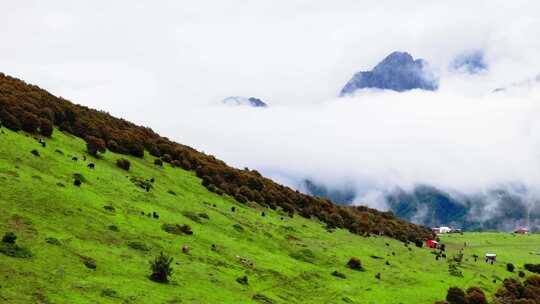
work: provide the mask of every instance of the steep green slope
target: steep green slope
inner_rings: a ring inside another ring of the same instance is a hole
[[[468,261],[463,266],[464,278],[449,276],[446,261],[436,261],[428,249],[409,246],[387,237],[362,237],[340,229],[329,233],[321,222],[262,208],[257,205],[241,205],[228,196],[219,196],[201,187],[201,180],[191,172],[166,165],[162,168],[153,164],[154,157],[147,155],[143,158],[127,157],[131,162],[129,173],[115,166],[115,160],[125,156],[107,152],[99,159],[88,157],[84,162],[85,146],[84,141],[56,130],[43,148],[33,137],[1,128],[0,142],[0,234],[13,230],[18,237],[18,244],[31,250],[33,256],[27,259],[10,257],[0,254],[0,302],[13,303],[429,303],[443,298],[449,285],[463,286],[480,285],[490,293],[498,284],[491,280],[508,276],[503,264],[490,265]],[[174,257],[172,282],[161,284],[149,280],[149,261],[162,251]],[[502,249],[515,253],[511,257],[514,263],[532,262],[529,252],[536,251],[540,236],[512,237]],[[170,235],[160,228],[165,223],[191,225],[194,235]],[[361,258],[366,271],[354,271],[344,267],[349,258],[354,256]],[[132,178],[144,181],[155,178],[149,193],[133,183]],[[466,236],[448,238],[450,251],[457,250]],[[148,247],[148,252],[130,248],[130,242],[139,242]],[[79,187],[73,186],[74,174],[82,174],[84,183]],[[93,259],[98,267],[90,270],[83,263],[86,257]],[[248,276],[248,285],[238,284],[235,279],[244,275]],[[209,219],[193,217],[189,212],[206,213]],[[346,275],[345,279],[330,275],[336,270]],[[159,213],[159,220],[145,215],[153,212]],[[189,245],[189,254],[182,253],[182,245]],[[39,157],[29,153],[35,149],[40,153]],[[87,167],[90,162],[95,164],[95,170]],[[103,206],[112,206],[114,211],[106,210]],[[111,230],[110,225],[118,226],[118,231]],[[474,235],[474,243],[483,238]],[[497,235],[492,238],[498,240],[503,236]]]

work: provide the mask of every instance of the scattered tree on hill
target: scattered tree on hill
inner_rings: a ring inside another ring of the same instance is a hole
[[[514,266],[512,263],[507,263],[506,266],[507,271],[512,272],[513,272],[515,267]]]
[[[534,273],[539,273],[540,275],[540,264],[525,264],[524,267],[527,270]]]
[[[167,154],[165,154],[162,156],[162,160],[167,163],[169,163],[173,160],[172,159],[171,155]]]
[[[353,257],[348,261],[347,265],[350,269],[357,270],[363,270],[363,267],[361,262],[360,259],[356,258],[357,257]]]
[[[513,278],[508,278],[503,281],[503,285],[495,294],[493,303],[516,304],[533,304],[540,303],[540,276],[536,275],[529,276],[522,284],[520,281]]]
[[[106,151],[106,147],[105,143],[102,139],[94,137],[95,136],[87,136],[86,139],[86,144],[87,150],[90,155],[97,156],[98,152],[103,153]]]
[[[449,304],[467,304],[467,302],[466,295],[464,291],[458,287],[450,287],[447,292],[446,300],[447,300]]]
[[[48,137],[52,137],[51,136],[53,132],[53,125],[51,121],[43,118],[41,118],[40,121],[39,133],[44,136]]]
[[[118,167],[127,171],[129,171],[130,167],[130,164],[129,160],[121,158],[116,161],[117,168]]]
[[[466,290],[467,297],[467,303],[470,304],[488,304],[486,297],[484,293],[480,288],[476,287],[471,287]]]
[[[154,260],[150,262],[150,267],[152,272],[150,276],[150,279],[156,282],[163,283],[167,283],[170,275],[172,274],[173,270],[170,266],[174,258],[168,256],[161,252],[159,256],[157,256]]]
[[[32,113],[28,112],[24,112],[22,119],[22,130],[27,132],[30,133],[36,133],[40,125],[40,122],[38,117]]]
[[[11,130],[16,132],[20,130],[21,130],[21,124],[17,118],[6,110],[7,109],[3,109],[1,110],[0,111],[0,120],[2,123],[2,125]]]

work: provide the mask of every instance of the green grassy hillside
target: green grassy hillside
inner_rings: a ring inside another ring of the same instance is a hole
[[[147,155],[142,159],[106,152],[99,160],[85,155],[85,141],[56,130],[43,148],[33,137],[1,128],[0,141],[0,233],[13,232],[18,236],[17,244],[30,250],[32,258],[11,257],[0,253],[0,302],[12,303],[431,303],[444,298],[448,286],[479,286],[490,294],[499,286],[502,278],[517,275],[506,271],[505,262],[512,262],[520,269],[524,263],[539,263],[540,235],[514,236],[507,234],[471,234],[446,236],[442,239],[448,244],[449,255],[458,251],[467,242],[462,270],[464,277],[449,276],[447,263],[443,258],[437,261],[429,249],[414,247],[386,237],[363,237],[341,230],[328,231],[321,222],[262,208],[255,204],[241,205],[231,198],[209,192],[192,172],[165,165],[161,167],[153,165],[154,157]],[[174,258],[172,280],[167,285],[149,281],[149,261],[161,252],[167,253]],[[194,235],[178,235],[164,232],[162,224],[189,224]],[[501,260],[493,266],[470,258],[473,253],[482,255],[487,251],[495,251]],[[366,271],[350,270],[345,266],[350,257],[360,258]],[[129,172],[116,167],[115,163],[118,158],[128,158],[132,164]],[[76,187],[73,183],[75,174],[81,174],[82,186]],[[239,284],[236,279],[245,275],[248,279],[248,285]],[[83,263],[90,260],[95,261],[96,269],[90,269]],[[139,181],[151,185],[150,192],[138,186]],[[346,279],[330,275],[335,271],[343,273]],[[182,252],[182,245],[190,246],[188,254]],[[160,219],[146,215],[155,211]],[[95,163],[95,169],[87,168],[88,163]],[[40,156],[30,154],[35,148]]]

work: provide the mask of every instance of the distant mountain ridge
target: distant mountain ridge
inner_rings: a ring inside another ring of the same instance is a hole
[[[485,58],[484,52],[480,50],[476,50],[474,51],[464,52],[456,57],[451,63],[450,68],[455,71],[461,71],[465,72],[469,74],[476,74],[488,70],[489,66]]]
[[[300,183],[300,188],[307,193],[314,196],[324,197],[329,199],[333,202],[340,204],[351,204],[356,196],[354,189],[350,188],[345,190],[337,189],[332,189],[322,184],[316,182],[310,179],[305,179]]]
[[[430,72],[428,62],[422,59],[414,59],[408,52],[393,52],[378,64],[370,71],[362,71],[355,74],[347,83],[340,92],[340,96],[344,96],[352,94],[359,89],[368,88],[386,89],[401,92],[416,89],[434,91],[438,89],[438,79]]]
[[[390,210],[398,217],[407,221],[431,227],[440,226],[450,226],[468,231],[496,230],[511,231],[516,227],[523,226],[535,231],[540,230],[540,208],[536,202],[532,202],[527,188],[521,185],[511,185],[496,187],[480,193],[470,194],[451,193],[430,185],[418,185],[410,190],[396,188],[385,193],[383,198]],[[355,189],[342,190],[329,188],[324,185],[306,179],[307,186],[301,188],[309,194],[328,198],[341,204],[352,204],[355,199]]]

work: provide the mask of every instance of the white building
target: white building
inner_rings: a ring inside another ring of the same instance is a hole
[[[453,230],[452,229],[448,227],[442,226],[443,227],[432,228],[432,231],[437,234],[440,234],[449,233]]]

